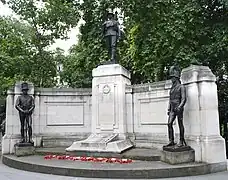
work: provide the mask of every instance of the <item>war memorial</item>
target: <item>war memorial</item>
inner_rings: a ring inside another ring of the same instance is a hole
[[[199,175],[223,171],[227,170],[225,143],[224,139],[220,136],[219,125],[218,104],[216,78],[208,66],[192,65],[181,70],[176,63],[169,69],[169,80],[155,83],[132,85],[130,72],[116,61],[116,50],[119,34],[118,24],[113,18],[113,13],[108,13],[108,19],[103,25],[110,59],[94,68],[92,74],[93,78],[92,88],[84,89],[58,88],[35,88],[32,83],[17,82],[13,88],[8,90],[6,110],[6,131],[2,141],[3,163],[11,167],[30,171],[70,176],[98,178],[145,178],[143,179]]]

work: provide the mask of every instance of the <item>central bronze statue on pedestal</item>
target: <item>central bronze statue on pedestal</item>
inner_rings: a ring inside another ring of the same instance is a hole
[[[183,118],[184,106],[186,102],[187,98],[186,97],[186,90],[184,86],[185,85],[182,85],[180,80],[181,70],[176,66],[172,66],[169,71],[169,74],[172,82],[172,86],[170,90],[170,94],[168,112],[168,117],[169,115],[168,122],[168,130],[169,144],[164,147],[174,146],[175,145],[174,140],[174,136],[173,123],[177,116],[180,134],[180,140],[178,145],[176,146],[180,147],[187,146],[187,145],[184,138],[184,131]]]
[[[114,64],[117,63],[116,58],[116,54],[117,42],[120,38],[121,36],[121,32],[119,27],[119,23],[115,18],[115,17],[114,13],[110,10],[108,12],[107,19],[103,24],[103,34],[105,38],[107,47],[108,49],[109,58],[110,58],[109,62],[110,64]]]

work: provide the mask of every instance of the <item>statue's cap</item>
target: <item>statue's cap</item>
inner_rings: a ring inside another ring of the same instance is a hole
[[[181,70],[180,70],[179,66],[175,65],[173,66],[171,66],[169,70],[169,76],[171,77],[175,77],[180,78],[181,74]]]
[[[28,83],[24,82],[21,84],[21,90],[29,90]]]
[[[110,14],[114,15],[114,14],[113,10],[109,8],[108,10],[107,8],[107,13]]]

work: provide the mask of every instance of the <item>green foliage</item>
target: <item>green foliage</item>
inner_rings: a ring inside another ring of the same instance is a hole
[[[104,20],[105,10],[111,7],[119,7],[124,13],[124,21],[126,37],[123,41],[119,43],[119,62],[131,72],[132,76],[132,83],[137,83],[157,81],[166,79],[166,72],[169,67],[177,62],[182,68],[190,65],[190,63],[199,62],[205,65],[209,65],[215,74],[219,74],[223,66],[227,70],[227,49],[228,45],[227,38],[228,31],[227,20],[227,7],[224,1],[192,0],[178,1],[166,0],[143,0],[145,1],[138,0],[116,1],[114,2],[101,0],[97,1],[93,0],[87,0],[82,4],[81,9],[85,23],[80,30],[81,34],[79,42],[72,50],[69,62],[75,66],[70,67],[68,64],[65,69],[66,81],[70,83],[73,79],[73,83],[69,84],[73,86],[83,86],[84,81],[79,78],[86,77],[85,86],[92,82],[89,73],[99,62],[107,60],[107,52],[104,46],[101,31],[101,25]],[[69,66],[71,71],[67,71]]]
[[[38,41],[35,43],[40,44],[41,40],[44,46],[50,45],[54,39],[63,38],[67,38],[67,33],[71,27],[73,27],[77,25],[80,15],[79,17],[78,5],[77,1],[67,2],[68,1],[51,0],[47,0],[42,3],[37,3],[40,1],[28,0],[10,0],[9,3],[10,8],[17,14],[20,15],[21,20],[24,20],[30,24],[36,32],[38,34],[34,34],[38,37],[34,38]]]
[[[30,68],[29,64],[31,61],[30,57],[31,57],[33,53],[32,48],[30,34],[30,27],[22,24],[18,21],[14,19],[12,20],[8,18],[0,18],[0,45],[1,43],[0,50],[0,62],[1,66],[0,77],[0,92],[3,92],[0,96],[6,93],[6,90],[15,82],[17,78],[23,79],[26,76],[21,76],[23,70],[24,71],[23,75],[29,74]]]
[[[33,82],[35,86],[50,87],[55,86],[56,67],[59,56],[54,54],[59,52],[51,52],[46,49],[54,42],[54,40],[59,38],[66,39],[69,29],[77,25],[79,18],[80,18],[78,9],[79,3],[78,1],[70,1],[48,0],[40,4],[38,1],[30,0],[10,0],[6,2],[12,10],[19,16],[19,20],[12,20],[9,18],[0,18],[0,61],[3,66],[0,75],[1,83],[0,90],[4,95],[8,87],[18,80],[25,80]]]
[[[92,61],[88,61],[88,59],[86,58],[89,54],[90,53],[88,49],[86,48],[84,44],[80,43],[80,44],[72,48],[71,53],[65,60],[63,64],[64,66],[64,70],[61,77],[62,77],[64,81],[68,83],[69,86],[74,87],[90,87],[91,85],[92,74],[91,71],[88,71],[96,64]]]
[[[31,26],[27,25],[16,20],[12,20],[8,18],[0,18],[0,37],[1,35],[0,44],[1,44],[0,49],[0,61],[2,65],[2,71],[0,72],[1,82],[1,87],[0,92],[1,90],[5,94],[7,88],[15,83],[15,81],[22,80],[32,81],[35,85],[39,85],[39,84],[42,79],[44,86],[48,86],[53,85],[52,79],[56,74],[56,68],[53,56],[51,53],[45,50],[42,50],[43,58],[40,62],[40,57],[36,49],[36,45],[32,42],[33,34],[33,30]],[[39,76],[40,73],[43,72],[43,75]]]
[[[197,61],[209,66],[216,75],[227,74],[228,66],[227,56],[228,38],[227,2],[223,0],[187,0],[181,1],[165,0],[128,0],[124,1],[120,0],[115,1],[97,0],[85,0],[82,2],[75,0],[45,0],[41,5],[37,5],[38,1],[28,0],[9,0],[8,4],[12,8],[14,12],[20,15],[20,19],[24,21],[23,25],[24,29],[19,28],[18,33],[21,32],[22,36],[11,33],[11,36],[7,37],[10,41],[5,42],[1,55],[6,63],[3,76],[8,78],[10,74],[16,74],[16,78],[27,78],[33,81],[36,86],[53,86],[56,74],[55,65],[62,62],[64,66],[64,72],[60,73],[64,81],[68,82],[71,87],[87,87],[91,86],[92,75],[91,72],[100,62],[107,60],[107,52],[102,34],[101,26],[105,19],[105,13],[108,8],[119,8],[124,14],[125,38],[118,45],[118,51],[119,63],[126,67],[132,73],[132,83],[137,83],[157,81],[166,79],[166,72],[169,67],[177,62],[182,68],[187,66],[191,63]],[[76,26],[81,17],[84,21],[80,29],[79,42],[71,48],[69,56],[65,57],[62,52],[50,52],[46,49],[53,43],[56,38],[66,38],[69,29]],[[15,67],[17,63],[20,62],[19,66]],[[17,39],[21,37],[23,41]],[[15,73],[21,71],[24,73]]]
[[[71,1],[48,0],[38,5],[38,1],[28,0],[10,0],[8,4],[13,11],[17,14],[20,15],[20,19],[24,21],[30,25],[32,30],[31,37],[31,42],[34,46],[36,52],[33,54],[34,62],[32,65],[34,70],[29,77],[35,85],[44,87],[53,86],[55,82],[54,83],[54,78],[56,75],[56,63],[53,58],[53,54],[45,50],[53,43],[55,39],[62,38],[67,38],[67,33],[71,27],[73,27],[77,25],[80,15],[79,17],[78,5],[77,1]]]
[[[102,62],[108,60],[107,52],[104,41],[101,28],[103,23],[105,19],[105,15],[107,8],[112,7],[116,7],[122,1],[116,1],[112,0],[110,1],[102,0],[96,1],[98,0],[84,0],[80,7],[80,11],[82,12],[82,19],[84,20],[84,24],[80,27],[80,31],[81,35],[79,37],[79,43],[71,48],[70,54],[66,61],[64,65],[64,71],[63,75],[64,81],[68,82],[70,86],[75,87],[91,87],[92,75],[91,73],[93,68],[94,68]]]
[[[133,68],[133,75],[139,77],[140,82],[156,81],[165,79],[165,71],[171,64],[178,63],[182,67],[188,66],[191,62],[198,61],[210,66],[215,72],[220,69],[222,65],[226,62],[227,57],[222,56],[227,50],[227,38],[225,38],[225,33],[227,34],[228,30],[227,21],[227,17],[225,13],[227,9],[225,6],[219,11],[214,10],[218,7],[222,7],[218,2],[209,11],[210,1],[200,2],[195,0],[175,1],[163,1],[157,0],[151,1],[147,0],[140,3],[135,1],[125,5],[125,12],[127,28],[128,40],[129,45],[127,49],[128,56],[127,57],[133,61],[132,70]],[[142,80],[141,76],[145,77],[143,81]]]

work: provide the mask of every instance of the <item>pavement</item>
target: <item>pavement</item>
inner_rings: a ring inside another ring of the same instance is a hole
[[[0,162],[0,180],[44,180],[106,180],[108,179],[90,178],[85,178],[73,177],[59,176],[48,174],[35,173],[31,172],[23,171],[7,167]],[[176,178],[170,178],[160,179],[163,180],[218,180],[216,179],[223,180],[227,180],[228,178],[228,171],[224,172],[223,172],[205,175],[199,176],[184,177]],[[115,180],[117,179],[112,179]]]

